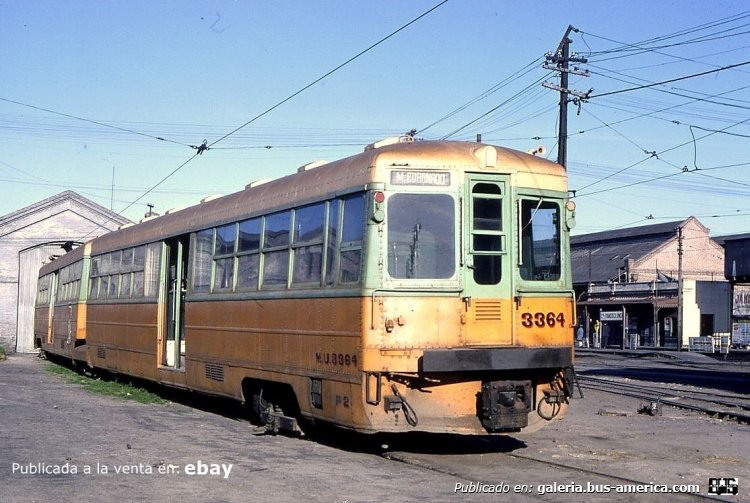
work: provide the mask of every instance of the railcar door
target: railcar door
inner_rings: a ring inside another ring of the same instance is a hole
[[[508,177],[503,175],[476,175],[467,175],[465,187],[463,217],[464,297],[466,324],[465,341],[466,345],[503,345],[512,343],[511,281],[509,252],[510,238],[508,230],[510,225],[510,196],[508,192]]]
[[[162,349],[162,365],[168,367],[176,369],[184,369],[185,359],[184,319],[185,307],[185,297],[187,282],[187,272],[189,241],[189,236],[183,236],[166,241],[166,248],[167,266],[162,276],[167,294],[166,317],[166,333]]]
[[[51,276],[49,289],[50,288],[49,306],[48,319],[47,340],[46,339],[47,344],[52,344],[54,337],[55,308],[57,302],[58,272],[54,272]]]

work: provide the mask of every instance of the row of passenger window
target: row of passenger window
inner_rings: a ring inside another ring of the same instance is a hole
[[[57,293],[57,302],[62,302],[77,301],[79,297],[81,284],[83,261],[77,262],[62,268],[59,273]]]
[[[298,286],[315,287],[358,283],[360,278],[365,217],[364,194],[361,193],[317,203],[200,231],[195,236],[192,290],[199,292],[223,292],[239,290],[276,289]]]
[[[155,243],[116,251],[92,257],[91,268],[89,298],[98,299],[117,298],[121,299],[132,298],[155,298],[158,293],[162,243]]]
[[[52,274],[48,274],[39,278],[38,283],[38,287],[36,301],[36,305],[39,306],[48,305],[50,301],[52,279],[53,275]]]

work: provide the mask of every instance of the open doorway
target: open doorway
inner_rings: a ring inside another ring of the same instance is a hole
[[[167,292],[166,305],[166,336],[164,340],[161,365],[170,368],[184,370],[185,362],[185,332],[184,328],[185,298],[187,283],[189,236],[185,235],[165,241],[166,248],[167,266],[163,276],[164,286]]]

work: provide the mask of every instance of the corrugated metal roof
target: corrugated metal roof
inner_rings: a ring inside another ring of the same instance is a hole
[[[593,245],[571,245],[571,251],[573,283],[600,282],[617,279],[620,274],[620,269],[624,267],[627,260],[639,260],[669,240],[674,239],[674,235],[657,235],[644,238],[633,238],[629,241],[622,241],[609,243],[599,242]]]
[[[684,226],[692,217],[685,220],[620,229],[575,236],[571,236],[571,246],[599,242],[614,241],[636,239],[642,239],[647,237],[675,235],[675,230],[680,226]]]
[[[595,233],[571,237],[572,274],[574,283],[605,282],[618,279],[628,260],[637,261],[648,255],[667,242],[676,238],[676,228],[685,226],[689,221],[696,219],[692,217],[685,220]]]
[[[723,246],[727,241],[733,241],[750,240],[750,233],[744,233],[740,234],[728,235],[713,237],[712,239],[718,243]]]

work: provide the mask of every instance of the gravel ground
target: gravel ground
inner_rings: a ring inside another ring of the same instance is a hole
[[[335,431],[313,441],[283,436],[254,436],[252,425],[208,404],[212,401],[194,395],[191,406],[175,403],[148,405],[93,394],[44,371],[47,363],[35,357],[17,355],[0,364],[0,501],[195,501],[319,501],[323,502],[482,501],[633,501],[700,501],[695,496],[575,494],[543,491],[540,485],[562,484],[613,483],[595,473],[655,484],[698,484],[706,496],[709,477],[737,477],[741,494],[721,497],[721,501],[750,501],[750,427],[666,407],[661,418],[638,414],[639,400],[587,390],[585,399],[574,399],[567,417],[534,434],[475,438],[421,435],[374,439]],[[456,484],[507,484],[511,487],[502,494],[455,493]],[[375,455],[368,445],[388,442],[390,455],[406,464]],[[534,463],[533,459],[554,462],[558,467]],[[522,493],[512,487],[527,484],[529,489]],[[570,471],[564,467],[580,468],[590,473]]]
[[[250,423],[175,403],[164,405],[146,405],[90,393],[42,370],[48,363],[31,356],[14,356],[0,363],[0,502],[130,501],[193,502],[253,501],[276,502],[301,501],[341,502],[346,501],[440,501],[452,494],[453,487],[445,475],[366,454],[345,450],[306,440],[281,436],[254,436]],[[52,473],[66,469],[75,467],[77,473]],[[34,469],[49,473],[28,473]]]

